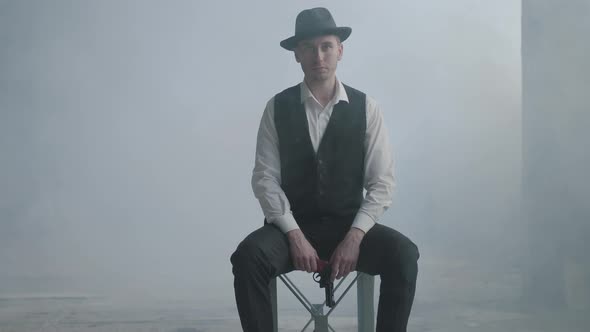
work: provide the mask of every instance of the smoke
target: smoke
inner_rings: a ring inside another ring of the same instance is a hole
[[[372,1],[363,4],[351,2],[232,2],[204,3],[188,1],[4,2],[0,5],[0,258],[0,294],[64,292],[196,299],[201,303],[233,307],[232,275],[228,257],[245,235],[262,225],[263,217],[250,187],[256,132],[265,102],[275,93],[302,80],[300,69],[291,54],[279,48],[278,42],[292,34],[297,11],[322,4],[330,8],[338,24],[353,27],[351,38],[344,43],[344,58],[339,66],[339,78],[377,99],[383,109],[395,152],[398,189],[394,205],[380,221],[405,233],[420,246],[422,255],[417,305],[452,299],[463,302],[517,300],[526,279],[529,231],[520,208],[523,160],[520,3],[506,1],[402,2]],[[463,288],[455,287],[460,277]],[[310,282],[304,289],[316,289]]]

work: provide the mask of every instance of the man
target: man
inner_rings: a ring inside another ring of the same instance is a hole
[[[296,18],[295,36],[282,41],[280,45],[294,54],[304,73],[303,82],[276,95],[267,104],[259,128],[252,185],[266,218],[264,226],[250,234],[241,242],[232,256],[236,302],[244,331],[268,332],[273,328],[269,286],[271,278],[295,270],[313,272],[318,270],[318,259],[329,261],[333,269],[332,280],[340,278],[355,270],[381,276],[381,284],[376,331],[405,331],[414,296],[419,253],[416,246],[402,234],[376,222],[390,205],[393,186],[393,164],[387,131],[381,113],[374,100],[359,91],[342,84],[336,77],[336,68],[343,55],[343,43],[351,33],[350,27],[337,27],[329,11],[322,7],[302,11]],[[363,198],[363,187],[367,191]]]

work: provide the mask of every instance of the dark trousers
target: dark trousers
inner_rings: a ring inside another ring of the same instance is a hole
[[[357,270],[372,275],[380,275],[381,281],[376,331],[381,332],[405,332],[407,326],[416,287],[418,251],[416,245],[400,232],[380,224],[375,224],[365,235],[361,243]],[[235,296],[243,330],[247,332],[271,332],[273,327],[272,312],[269,284],[271,279],[281,274],[289,272],[294,269],[290,256],[289,244],[285,235],[273,225],[267,224],[245,237],[231,257],[233,267]],[[321,227],[310,226],[301,228],[311,244],[316,250],[321,259],[329,260],[331,254],[348,230],[335,231],[332,227],[329,232]]]

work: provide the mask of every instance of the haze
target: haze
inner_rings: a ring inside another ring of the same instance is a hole
[[[554,271],[554,260],[535,255],[535,239],[553,239],[560,234],[579,238],[572,249],[566,245],[550,251],[549,257],[573,262],[558,307],[588,310],[590,301],[573,290],[590,295],[588,257],[569,258],[589,248],[583,243],[588,233],[588,180],[581,167],[555,182],[568,183],[567,196],[556,194],[549,200],[577,222],[562,222],[562,234],[553,227],[540,227],[533,235],[522,207],[523,184],[525,197],[553,187],[533,188],[522,182],[531,165],[524,157],[532,139],[547,140],[547,131],[528,132],[523,121],[523,81],[520,1],[260,1],[0,1],[0,296],[78,294],[145,299],[182,299],[196,302],[199,307],[235,311],[229,257],[243,236],[263,224],[263,215],[250,187],[257,127],[266,101],[274,94],[301,81],[302,73],[292,54],[279,47],[279,41],[293,35],[295,15],[305,7],[328,6],[339,25],[352,26],[352,35],[344,44],[344,57],[338,68],[339,79],[370,94],[381,104],[394,148],[397,182],[396,199],[381,221],[405,233],[418,244],[422,253],[415,312],[439,303],[511,302],[532,305],[531,291],[530,272]],[[578,165],[589,165],[587,148],[573,132],[588,116],[566,120],[571,126],[551,132],[557,152],[569,147],[578,153]],[[304,289],[322,298],[308,274],[296,276]],[[527,95],[546,99],[554,91],[547,84]],[[589,76],[587,59],[583,69],[571,69],[570,75]],[[298,304],[284,292],[283,306],[296,308]],[[582,100],[589,87],[587,81],[573,97]],[[541,10],[547,1],[527,1],[531,8]],[[580,202],[578,211],[565,206],[574,199]],[[588,44],[579,46],[578,52],[588,55]],[[528,67],[533,75],[545,65]],[[587,99],[575,108],[587,111]],[[587,11],[584,1],[571,1]],[[529,26],[534,33],[535,20]]]

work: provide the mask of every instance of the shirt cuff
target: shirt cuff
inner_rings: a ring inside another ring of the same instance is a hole
[[[271,219],[271,223],[277,226],[282,232],[286,234],[288,232],[295,229],[299,229],[299,227],[296,221],[291,213],[287,213],[283,215],[278,217],[275,217]]]
[[[375,225],[375,221],[368,215],[365,213],[359,211],[355,217],[351,227],[354,227],[359,229],[366,233]]]

